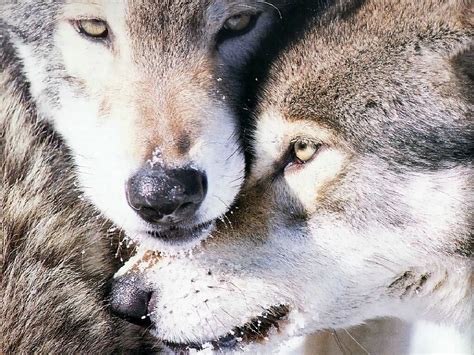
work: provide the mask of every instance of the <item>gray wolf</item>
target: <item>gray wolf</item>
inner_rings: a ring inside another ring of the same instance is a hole
[[[287,48],[273,64],[261,91],[251,146],[254,157],[248,180],[235,207],[216,231],[189,255],[144,257],[140,253],[118,273],[114,297],[119,305],[122,294],[133,288],[142,289],[155,336],[177,347],[252,348],[258,340],[313,333],[323,329],[342,329],[379,317],[395,317],[410,321],[423,319],[453,326],[469,335],[472,330],[472,317],[473,139],[474,78],[473,9],[469,1],[456,0],[444,1],[367,0],[338,2],[313,21],[302,37]]]
[[[243,155],[239,141],[239,126],[235,117],[242,85],[239,78],[278,19],[279,2],[241,1],[46,1],[13,0],[0,3],[1,127],[1,215],[0,219],[1,261],[1,308],[2,352],[102,352],[131,350],[141,346],[142,336],[127,324],[110,316],[106,308],[107,281],[118,267],[105,234],[110,226],[109,219],[125,230],[131,239],[146,239],[154,246],[181,242],[188,235],[198,238],[212,228],[212,221],[228,208],[240,187],[244,172]]]
[[[239,126],[236,115],[242,83],[238,79],[277,19],[279,2],[219,0],[209,1],[81,1],[39,2],[31,0],[1,2],[2,26],[8,33],[22,66],[22,72],[30,85],[30,92],[41,119],[48,120],[70,149],[75,163],[81,189],[87,199],[133,239],[145,240],[160,248],[207,235],[215,220],[228,209],[240,188],[244,174],[244,158],[239,141]]]

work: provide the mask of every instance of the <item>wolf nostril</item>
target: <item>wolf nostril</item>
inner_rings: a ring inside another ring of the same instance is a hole
[[[187,203],[183,203],[179,208],[180,209],[185,209],[189,207],[192,207],[194,204],[191,202],[185,202]]]
[[[178,220],[190,217],[195,213],[205,198],[207,191],[207,179],[205,174],[195,169],[189,168],[174,169],[152,168],[145,167],[127,181],[126,190],[127,199],[129,204],[141,218],[150,223],[159,223],[163,221],[164,217],[172,215]]]
[[[164,216],[164,215],[151,208],[146,207],[142,207],[141,209],[137,211],[142,218],[150,222],[155,223],[159,223],[159,222]]]
[[[148,311],[148,305],[150,301],[152,293],[144,289],[142,282],[134,276],[124,276],[114,280],[112,287],[110,305],[111,309],[114,314],[134,324],[142,326],[148,326],[152,323],[147,315]]]

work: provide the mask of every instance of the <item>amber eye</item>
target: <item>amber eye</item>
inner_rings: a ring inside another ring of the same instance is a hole
[[[296,158],[297,158],[299,162],[304,163],[310,160],[311,160],[318,150],[320,146],[320,144],[318,144],[307,139],[303,138],[298,138],[294,143],[293,150],[294,148],[294,154]]]
[[[234,32],[239,32],[243,31],[247,29],[251,26],[253,18],[253,16],[249,14],[239,14],[228,18],[224,24],[224,29]]]
[[[76,22],[77,26],[79,32],[89,37],[100,39],[107,38],[108,34],[108,27],[105,21],[93,19],[91,20],[80,20]]]

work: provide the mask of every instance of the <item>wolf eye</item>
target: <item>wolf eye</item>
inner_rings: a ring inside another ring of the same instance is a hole
[[[103,39],[107,38],[108,34],[108,27],[105,21],[93,19],[91,20],[80,20],[75,23],[79,32],[89,37],[97,39]]]
[[[235,15],[227,19],[224,24],[222,29],[226,36],[226,37],[230,37],[244,34],[251,30],[255,25],[260,14],[246,14],[244,13],[242,14]]]
[[[310,140],[303,138],[298,138],[294,143],[293,147],[294,157],[301,163],[305,163],[312,159],[318,150],[321,145],[314,142]]]
[[[224,29],[234,32],[239,32],[244,30],[248,28],[252,21],[252,15],[248,14],[241,14],[230,17],[224,24]]]

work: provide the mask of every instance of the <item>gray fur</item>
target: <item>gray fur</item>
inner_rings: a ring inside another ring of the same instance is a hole
[[[106,307],[106,293],[109,280],[117,266],[113,250],[117,245],[117,235],[107,238],[107,229],[111,226],[89,204],[81,200],[68,151],[49,125],[37,121],[34,102],[30,99],[27,83],[22,75],[8,38],[4,31],[0,36],[1,53],[0,58],[0,129],[1,133],[0,148],[1,166],[0,201],[0,267],[1,271],[0,290],[0,352],[5,354],[20,353],[82,353],[138,350],[145,345],[143,336],[136,328],[110,315]]]

